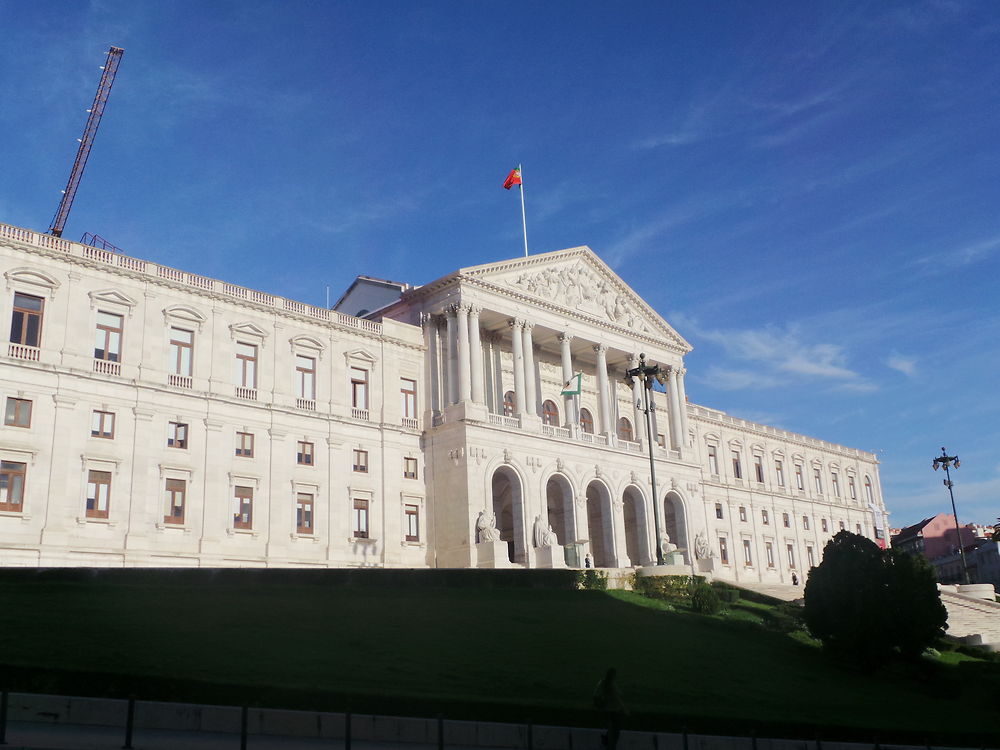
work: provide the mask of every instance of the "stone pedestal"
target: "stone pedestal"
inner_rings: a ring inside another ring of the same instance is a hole
[[[566,568],[563,545],[552,545],[534,549],[537,568]]]
[[[508,543],[504,541],[497,541],[495,542],[480,542],[475,545],[477,554],[477,567],[484,568],[508,568],[512,567],[508,557]]]
[[[969,597],[986,600],[991,602],[995,601],[995,590],[993,584],[968,584],[958,585],[956,593]]]

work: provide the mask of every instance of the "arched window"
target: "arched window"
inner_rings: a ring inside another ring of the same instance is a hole
[[[873,493],[873,489],[872,484],[870,477],[866,475],[864,481],[864,486],[865,496],[868,503],[874,503]]]
[[[583,432],[589,434],[594,434],[594,421],[591,412],[585,408],[580,409],[580,426]]]
[[[634,439],[633,431],[631,422],[627,418],[623,417],[619,419],[618,424],[617,435],[620,440],[633,441]]]
[[[553,426],[559,426],[559,413],[556,404],[551,400],[545,400],[542,406],[542,416],[543,424]]]
[[[514,416],[515,410],[515,397],[513,391],[508,391],[504,394],[503,407],[503,412],[504,416]]]

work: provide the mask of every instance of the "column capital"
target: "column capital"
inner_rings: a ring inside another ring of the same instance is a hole
[[[530,333],[535,326],[536,325],[532,322],[525,320],[521,322],[523,328],[526,332]]]
[[[467,303],[455,303],[447,307],[448,313],[455,315],[468,315],[471,305]]]
[[[574,336],[569,333],[564,332],[557,335],[560,342],[571,342],[574,340]]]
[[[600,355],[605,355],[609,348],[606,344],[600,343],[593,345],[593,350]]]
[[[686,368],[682,367],[678,367],[677,370],[678,375],[683,377],[686,373],[687,372]]]
[[[482,305],[470,304],[468,307],[469,315],[472,317],[479,317],[483,309]]]
[[[525,324],[525,320],[518,318],[508,319],[508,324],[510,328],[514,329],[515,328],[523,328]]]

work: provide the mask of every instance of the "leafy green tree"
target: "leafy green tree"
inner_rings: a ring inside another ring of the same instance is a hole
[[[933,569],[925,558],[890,549],[884,555],[889,573],[889,606],[891,610],[896,641],[895,645],[904,657],[913,658],[917,657],[942,634],[947,621],[947,611],[940,599]]]

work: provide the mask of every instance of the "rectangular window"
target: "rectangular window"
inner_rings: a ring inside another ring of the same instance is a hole
[[[852,476],[848,476],[848,481],[849,495],[852,500],[856,500],[857,496],[855,478]]]
[[[791,570],[795,568],[795,563],[794,544],[787,544],[786,547],[788,566]]]
[[[406,531],[405,540],[411,542],[415,542],[419,541],[419,510],[417,505],[405,505],[404,508],[406,524]]]
[[[845,530],[845,522],[841,520],[840,522],[839,520],[839,529],[841,530]]]
[[[251,530],[253,518],[253,489],[250,487],[244,487],[239,486],[234,487],[233,504],[233,529]]]
[[[755,475],[757,483],[764,484],[764,475],[763,458],[759,455],[754,456],[755,471]]]
[[[311,400],[315,399],[316,365],[316,359],[300,355],[296,355],[296,377],[297,397],[302,399]]]
[[[717,450],[716,446],[710,445],[708,448],[708,456],[710,473],[717,476],[719,472]]]
[[[236,432],[236,439],[235,455],[242,457],[254,457],[254,434],[245,432]]]
[[[404,460],[404,473],[403,471],[404,478],[413,479],[417,479],[418,475],[418,469],[417,458],[411,457],[405,457]]]
[[[666,436],[662,433],[657,433],[657,444],[662,448],[666,449]]]
[[[167,446],[182,449],[188,448],[188,425],[184,423],[172,422],[168,422],[168,429]]]
[[[354,537],[361,539],[369,538],[369,500],[357,498],[353,500]]]
[[[252,389],[257,388],[257,346],[237,341],[236,346],[235,373],[235,384],[240,387]]]
[[[314,465],[314,444],[310,442],[298,441],[297,446],[296,460],[298,465]]]
[[[355,472],[366,473],[368,472],[368,453],[366,450],[358,449],[354,449],[353,454],[353,469]]]
[[[747,515],[745,506],[740,506],[738,510],[739,510],[739,519],[742,523],[747,521]]]
[[[417,414],[416,391],[416,381],[412,379],[401,378],[401,397],[402,417],[411,419],[416,418]]]
[[[29,428],[31,424],[32,405],[32,401],[18,398],[8,397],[6,401],[5,418],[5,425]]]
[[[313,520],[314,508],[314,500],[313,495],[304,493],[298,493],[296,500],[296,532],[299,534],[314,534]]]
[[[734,478],[738,479],[742,479],[742,472],[740,454],[738,451],[732,451],[732,458],[733,474]]]
[[[796,488],[801,491],[804,490],[804,483],[803,468],[801,464],[795,464],[795,470]]]
[[[728,566],[729,562],[727,540],[725,537],[719,537],[720,562],[723,564]]]
[[[744,562],[745,566],[752,566],[752,559],[751,540],[747,539],[743,539],[743,544]]]
[[[818,468],[814,468],[814,481],[815,491],[819,494],[823,494],[822,480],[821,475],[821,470]]]
[[[350,367],[352,407],[359,409],[368,409],[368,371],[364,369],[355,367]]]
[[[101,438],[114,439],[115,418],[115,414],[110,412],[96,410],[92,412],[92,419],[91,436]]]
[[[807,558],[808,566],[811,568],[815,566],[814,551],[813,546],[807,546]]]
[[[802,518],[803,529],[805,530],[809,530],[810,526],[809,517],[804,515]]]
[[[773,546],[772,542],[765,542],[765,549],[767,568],[774,568],[774,557]]]
[[[783,471],[783,461],[775,459],[775,468],[777,485],[780,487],[784,487],[785,483]]]
[[[167,479],[165,483],[166,505],[164,519],[164,523],[171,524],[184,524],[186,489],[186,480]]]
[[[762,509],[762,525],[769,525],[769,511],[766,509]]]
[[[862,531],[861,526],[858,522],[856,525],[856,534],[861,535],[862,535]]]
[[[838,473],[834,471],[835,472],[831,472],[831,483],[834,495],[838,498],[841,496]]]
[[[870,504],[874,502],[873,491],[873,487],[870,478],[866,476],[864,483],[865,496],[868,503]]]
[[[19,293],[15,293],[14,298],[10,338],[10,342],[27,346],[40,347],[40,335],[42,322],[44,302],[42,298]]]
[[[828,526],[828,522],[826,518],[822,518],[821,521],[821,528],[823,532],[828,532],[829,528]]]
[[[178,328],[170,327],[170,350],[168,366],[170,373],[183,376],[192,376],[193,342],[193,332]]]
[[[790,517],[788,513],[783,513],[782,516],[783,526],[786,528],[790,528]]]
[[[721,503],[715,503],[715,514],[717,519],[723,519],[723,508]]]
[[[115,362],[119,362],[121,353],[123,325],[123,316],[98,310],[95,337],[95,359]]]
[[[88,484],[86,506],[86,517],[104,519],[108,518],[111,480],[111,472],[90,470],[88,476]]]
[[[26,463],[2,461],[0,465],[0,511],[21,512],[23,508],[23,503],[26,472]]]

